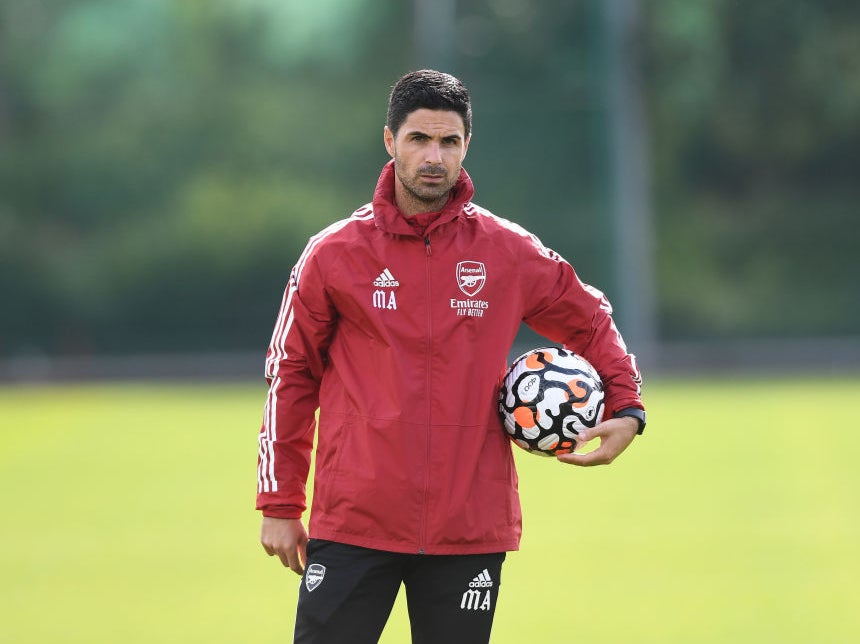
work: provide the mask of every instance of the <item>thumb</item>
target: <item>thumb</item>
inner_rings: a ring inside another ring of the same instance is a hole
[[[303,540],[299,546],[300,562],[304,568],[307,564],[307,540]]]
[[[585,453],[576,453],[574,452],[558,455],[556,459],[562,462],[579,466],[592,466],[606,463],[605,462],[601,447],[591,452]]]
[[[602,464],[603,455],[601,447],[586,453],[579,452],[587,443],[595,438],[602,437],[603,433],[599,425],[592,428],[583,429],[578,432],[576,439],[576,445],[575,450],[568,453],[558,455],[557,459],[562,462],[580,466],[590,466]]]

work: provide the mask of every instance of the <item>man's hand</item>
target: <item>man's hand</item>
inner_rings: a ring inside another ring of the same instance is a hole
[[[598,448],[586,454],[573,452],[559,455],[558,460],[567,463],[583,466],[603,465],[611,463],[617,456],[623,452],[636,436],[639,425],[635,418],[626,417],[606,419],[595,427],[579,433],[576,449],[580,449],[588,442],[595,438],[600,438],[600,444]]]
[[[260,541],[269,556],[278,556],[284,566],[289,568],[299,575],[303,573],[307,556],[306,549],[308,538],[305,528],[300,519],[285,519],[269,517],[263,517],[262,521]]]

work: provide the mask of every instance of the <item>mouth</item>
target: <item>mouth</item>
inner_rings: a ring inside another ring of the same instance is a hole
[[[417,174],[421,179],[434,182],[443,179],[447,174],[446,170],[443,165],[427,164],[423,164],[417,168]]]
[[[439,183],[443,181],[445,177],[445,174],[432,173],[434,174],[427,173],[418,174],[420,179],[426,182],[433,183]]]

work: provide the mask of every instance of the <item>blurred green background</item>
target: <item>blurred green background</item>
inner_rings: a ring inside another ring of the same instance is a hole
[[[0,574],[0,639],[4,642],[191,642],[288,641],[297,580],[261,552],[253,503],[257,431],[265,395],[261,362],[289,272],[309,236],[368,201],[386,155],[381,140],[389,87],[406,70],[435,66],[460,76],[473,92],[474,136],[465,165],[476,182],[476,202],[536,233],[612,299],[621,331],[643,366],[650,421],[647,433],[609,469],[579,470],[518,454],[525,518],[523,550],[508,559],[494,642],[854,642],[860,635],[852,604],[858,573],[857,444],[852,404],[860,398],[860,181],[860,5],[856,1],[586,0],[3,0],[0,4]],[[399,606],[382,642],[404,642],[405,611]]]
[[[477,184],[476,202],[525,225],[574,264],[582,278],[607,292],[633,350],[659,360],[649,343],[857,338],[860,334],[860,228],[856,224],[860,197],[860,5],[850,0],[736,1],[546,0],[316,0],[3,0],[0,17],[0,359],[263,350],[291,266],[310,235],[369,200],[385,155],[381,137],[389,88],[402,73],[421,66],[440,66],[463,78],[474,94],[475,132],[466,166]],[[613,218],[624,183],[617,170],[632,158],[639,181],[629,227]],[[630,282],[644,312],[632,311]],[[619,263],[633,252],[636,264]]]

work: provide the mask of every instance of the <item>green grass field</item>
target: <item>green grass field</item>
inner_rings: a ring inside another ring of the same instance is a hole
[[[855,407],[860,397],[860,378],[809,378],[801,379],[722,379],[657,380],[645,384],[650,428],[620,459],[607,468],[579,469],[518,452],[525,521],[522,550],[507,557],[493,638],[493,643],[718,642],[860,642],[857,587],[860,576],[860,435]],[[262,386],[134,385],[65,387],[9,387],[0,389],[0,641],[11,643],[278,643],[290,641],[298,578],[265,555],[257,540],[259,518],[254,510],[256,438],[265,392]],[[409,642],[404,605],[399,601],[381,642],[396,644]],[[719,417],[720,407],[732,410],[735,420]]]

